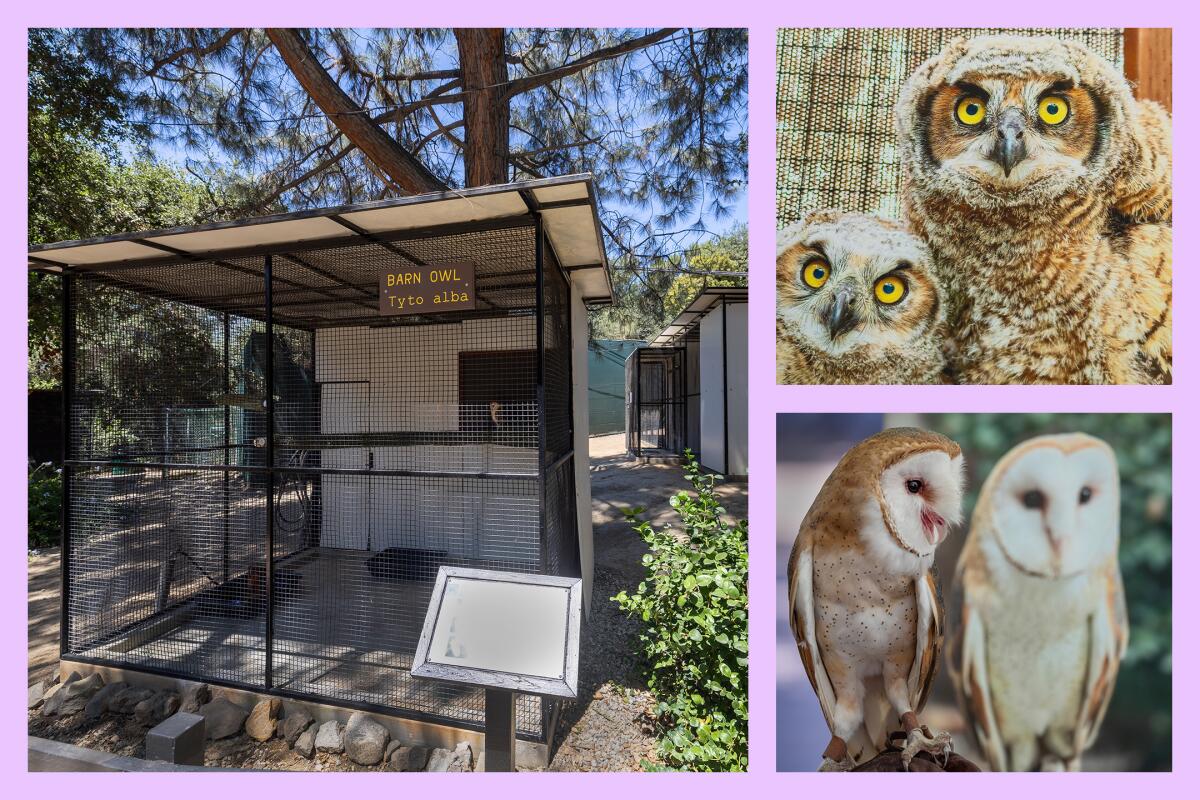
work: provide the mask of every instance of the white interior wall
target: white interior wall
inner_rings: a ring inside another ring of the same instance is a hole
[[[463,351],[528,350],[536,346],[535,319],[525,316],[436,325],[318,330],[316,341],[317,381],[322,384],[322,433],[356,433],[400,431],[453,431],[458,429],[458,354]],[[515,557],[537,553],[538,498],[534,482],[526,493],[484,497],[467,482],[464,491],[437,491],[435,483],[414,479],[376,480],[376,490],[370,494],[362,478],[325,476],[322,491],[323,546],[378,550],[422,545],[461,557]],[[405,446],[374,448],[375,468],[456,472],[503,471],[535,473],[536,454],[526,449],[481,444],[450,447]],[[330,466],[360,468],[367,466],[367,452],[364,448],[325,449],[322,462]],[[436,516],[446,536],[436,543],[422,537],[424,516]],[[532,535],[519,542],[511,533],[514,521],[529,521]]]

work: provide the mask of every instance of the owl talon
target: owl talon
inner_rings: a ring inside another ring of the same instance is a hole
[[[941,731],[932,734],[925,726],[913,728],[908,734],[905,745],[901,753],[901,760],[907,772],[912,760],[918,753],[923,751],[928,753],[941,762],[943,768],[947,763],[953,748],[952,740],[949,732]]]
[[[827,756],[823,757],[822,763],[818,768],[818,772],[841,772],[852,771],[855,765],[852,759],[847,755],[841,761],[836,761]]]

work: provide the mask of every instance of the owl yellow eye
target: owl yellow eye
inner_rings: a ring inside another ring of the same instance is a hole
[[[983,122],[986,114],[984,102],[978,97],[967,96],[960,99],[955,107],[955,114],[958,121],[965,125],[976,126]]]
[[[1063,123],[1067,118],[1069,111],[1069,104],[1065,97],[1055,95],[1051,95],[1041,99],[1038,108],[1038,115],[1043,123],[1053,126]]]
[[[876,299],[881,303],[887,305],[891,305],[900,301],[906,294],[907,288],[903,281],[895,277],[884,277],[876,282],[874,290]]]
[[[805,265],[802,272],[802,279],[806,286],[813,289],[819,289],[828,281],[829,275],[829,267],[827,263],[821,260],[814,260]]]

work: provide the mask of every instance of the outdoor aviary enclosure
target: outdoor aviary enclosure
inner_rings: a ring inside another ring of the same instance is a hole
[[[609,302],[610,290],[591,179],[577,176],[419,196],[364,205],[34,248],[29,265],[64,274],[65,505],[61,652],[65,660],[144,671],[344,705],[470,728],[482,726],[483,691],[414,679],[408,671],[439,565],[582,577],[590,590],[591,536],[586,450],[586,303]],[[536,696],[518,700],[518,731],[525,738],[548,739],[555,708]]]

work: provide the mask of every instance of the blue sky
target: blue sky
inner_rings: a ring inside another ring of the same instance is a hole
[[[730,214],[718,220],[705,209],[699,210],[699,218],[702,225],[711,234],[687,234],[678,239],[684,246],[708,238],[712,235],[720,235],[739,225],[745,224],[748,216],[748,202],[744,187],[731,205]],[[151,151],[156,159],[181,166],[190,161],[230,168],[236,167],[221,155],[211,151],[187,151],[161,138],[154,138],[151,143]],[[605,209],[637,219],[643,219],[659,214],[663,209],[654,207],[644,208],[633,208],[623,205],[614,197],[602,197],[601,202]],[[458,56],[443,49],[433,54],[433,68],[447,68],[455,65]],[[627,69],[636,70],[646,63],[645,53],[639,52],[629,55]],[[442,106],[441,114],[446,123],[458,119],[458,105]],[[653,117],[654,109],[646,109],[645,124],[649,124]],[[673,228],[684,227],[696,218],[679,221]],[[621,98],[614,95],[606,102],[613,103],[621,102]],[[741,119],[747,118],[745,113],[739,115]],[[447,39],[451,46],[454,40]]]

